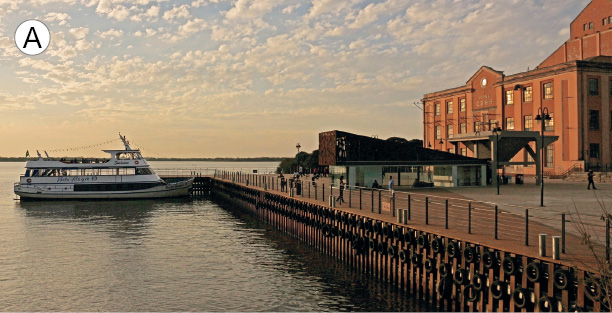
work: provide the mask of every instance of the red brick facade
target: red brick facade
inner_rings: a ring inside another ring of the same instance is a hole
[[[599,164],[612,164],[612,23],[612,0],[593,0],[572,23],[570,39],[536,68],[530,71],[507,76],[502,72],[483,66],[463,86],[427,94],[423,97],[424,109],[424,145],[433,149],[465,154],[472,157],[491,158],[482,151],[477,155],[461,143],[454,145],[447,141],[458,134],[486,132],[496,126],[506,130],[527,130],[540,131],[541,125],[535,118],[539,109],[545,108],[552,114],[552,122],[546,124],[546,135],[558,136],[559,140],[550,146],[545,154],[546,161],[544,171],[553,174],[559,174],[578,163]],[[508,167],[507,171],[535,174],[535,167]],[[525,153],[520,153],[512,160],[519,162],[528,157]]]

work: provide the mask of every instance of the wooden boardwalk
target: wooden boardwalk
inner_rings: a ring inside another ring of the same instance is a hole
[[[560,260],[552,260],[552,236],[562,236],[562,231],[540,223],[529,214],[529,208],[525,208],[524,215],[497,209],[497,222],[495,205],[458,197],[451,193],[438,192],[434,195],[428,194],[428,190],[420,190],[412,192],[396,192],[392,194],[387,190],[375,190],[364,188],[343,190],[344,203],[335,203],[335,209],[386,222],[409,226],[414,229],[463,241],[571,267],[576,267],[589,271],[594,271],[595,262],[592,253],[583,245],[580,237],[565,231],[565,253],[561,253]],[[329,197],[339,198],[340,189],[330,186],[329,178],[321,178],[314,183],[310,180],[301,181],[301,193],[297,193],[295,184],[293,188],[293,197],[310,203],[329,206]],[[224,181],[233,181],[237,184],[246,186],[248,178],[250,187],[276,194],[290,195],[290,188],[282,190],[279,178],[272,175],[247,175],[242,177],[235,174],[228,176]],[[540,257],[538,248],[539,234],[547,234],[546,257]],[[406,224],[398,222],[397,214],[393,213],[393,207],[397,210],[409,210],[409,217]],[[604,256],[604,247],[598,245],[597,252]],[[566,228],[574,227],[567,223]]]

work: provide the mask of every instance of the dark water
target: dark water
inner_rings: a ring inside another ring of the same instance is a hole
[[[175,200],[100,202],[15,202],[11,186],[22,170],[23,163],[0,163],[0,309],[4,311],[410,311],[431,309],[415,302],[411,296],[390,289],[314,252],[304,245],[259,223],[251,217],[208,200]]]

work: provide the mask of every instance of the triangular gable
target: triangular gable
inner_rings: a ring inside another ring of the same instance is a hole
[[[503,76],[503,72],[502,71],[498,71],[490,67],[486,66],[482,66],[475,74],[471,76],[469,80],[466,83],[466,85],[471,85],[474,79],[480,75],[481,73],[485,71],[490,72],[494,74],[498,77],[502,77]]]

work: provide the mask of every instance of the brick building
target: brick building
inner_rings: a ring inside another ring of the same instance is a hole
[[[526,131],[542,131],[540,122],[544,122],[544,136],[557,137],[543,145],[544,172],[550,174],[560,174],[574,166],[599,166],[612,164],[612,0],[592,0],[570,25],[570,38],[536,68],[530,71],[509,75],[486,66],[481,67],[463,86],[426,94],[422,100],[424,107],[424,146],[435,149],[483,159],[493,158],[492,130],[499,126],[506,135]],[[502,164],[506,173],[535,174],[534,160],[539,157],[535,140],[527,143],[531,149],[525,146],[514,150]],[[535,120],[539,113],[547,111],[552,119],[547,121]]]

